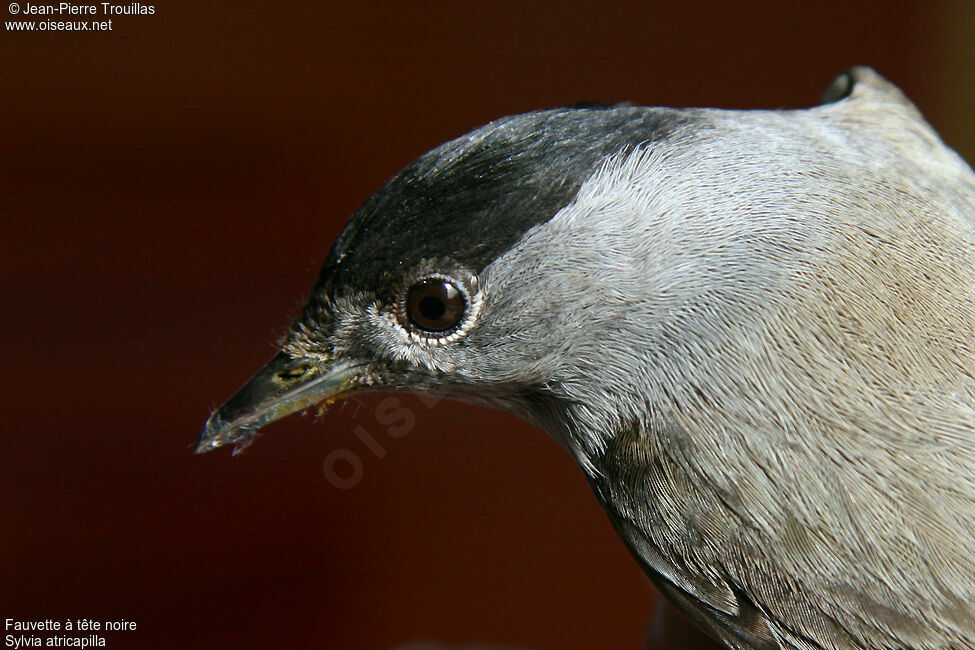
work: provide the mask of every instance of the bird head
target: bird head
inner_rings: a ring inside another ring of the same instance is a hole
[[[501,406],[534,420],[552,391],[557,366],[563,364],[568,343],[602,317],[596,304],[582,305],[585,313],[575,313],[586,289],[585,268],[574,269],[562,256],[571,242],[549,232],[547,245],[523,247],[526,238],[574,200],[584,182],[620,152],[631,152],[679,131],[686,120],[674,110],[593,106],[541,111],[498,120],[429,152],[403,169],[363,205],[335,242],[300,318],[294,323],[279,352],[210,418],[196,446],[200,453],[228,444],[245,446],[260,427],[289,414],[369,389],[436,393]],[[565,318],[567,314],[591,321],[585,329]],[[566,263],[559,273],[550,274],[552,263]]]

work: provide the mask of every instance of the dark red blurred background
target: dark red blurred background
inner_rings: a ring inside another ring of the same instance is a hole
[[[424,638],[450,643],[483,641],[535,648],[639,648],[656,595],[609,525],[571,458],[541,432],[505,414],[444,402],[432,407],[405,397],[417,420],[409,435],[391,438],[373,415],[381,397],[365,397],[319,419],[294,417],[273,425],[247,454],[193,456],[190,448],[208,414],[270,356],[341,226],[371,192],[415,156],[494,117],[585,100],[729,107],[801,107],[814,104],[833,75],[854,64],[869,63],[908,92],[951,145],[973,158],[972,21],[967,4],[921,3],[505,3],[416,5],[238,2],[156,2],[153,16],[119,16],[105,33],[0,33],[0,214],[2,218],[2,433],[0,439],[0,618],[92,618],[136,621],[137,631],[107,635],[110,648],[385,648]],[[323,474],[323,461],[335,449],[348,449],[362,461],[362,479],[351,489],[336,489]],[[358,425],[386,451],[379,459],[355,432]]]

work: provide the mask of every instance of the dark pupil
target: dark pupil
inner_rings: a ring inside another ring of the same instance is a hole
[[[423,317],[432,321],[442,318],[446,310],[444,303],[437,297],[427,296],[421,299],[419,306],[419,310]]]
[[[410,320],[415,326],[428,331],[444,331],[453,327],[459,322],[466,306],[463,295],[452,283],[439,279],[423,280],[414,285],[410,290],[407,296],[407,314]]]

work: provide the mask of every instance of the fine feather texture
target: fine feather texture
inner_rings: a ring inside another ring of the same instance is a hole
[[[405,169],[365,204],[334,247],[306,309],[283,348],[285,362],[321,379],[335,363],[362,373],[339,387],[448,393],[458,398],[505,408],[545,428],[574,455],[631,552],[668,597],[711,633],[732,648],[975,648],[975,174],[947,147],[900,91],[867,68],[856,68],[829,87],[827,104],[800,111],[735,111],[617,107],[546,111],[500,120],[432,151]],[[442,336],[418,331],[402,318],[405,290],[427,276],[454,283],[469,310],[456,329]],[[201,440],[203,450],[231,441],[236,422],[218,411]],[[264,413],[284,389],[247,385]],[[233,412],[250,413],[238,398]]]
[[[648,571],[686,593],[709,620],[727,620],[711,630],[734,647],[754,647],[761,639],[796,648],[975,648],[975,378],[975,184],[969,167],[941,143],[901,94],[868,71],[860,71],[852,97],[797,113],[711,112],[709,128],[609,163],[555,219],[539,227],[485,273],[486,311],[492,303],[492,279],[544,287],[503,308],[508,315],[555,311],[580,317],[559,331],[580,332],[535,369],[568,407],[548,423],[575,452],[619,531]],[[522,334],[533,324],[510,318],[507,325]],[[552,310],[536,302],[555,297],[564,303]],[[750,633],[739,630],[738,618],[749,620]]]

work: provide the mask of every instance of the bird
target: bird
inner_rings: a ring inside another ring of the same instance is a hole
[[[570,106],[501,118],[419,156],[364,202],[332,246],[311,295],[274,357],[208,419],[195,451],[250,444],[259,428],[286,415],[368,390],[442,395],[508,411],[547,431],[572,455],[625,545],[665,597],[711,637],[734,649],[975,648],[975,175],[963,158],[947,146],[901,89],[863,65],[836,76],[816,106],[791,110],[674,109],[623,104]]]

